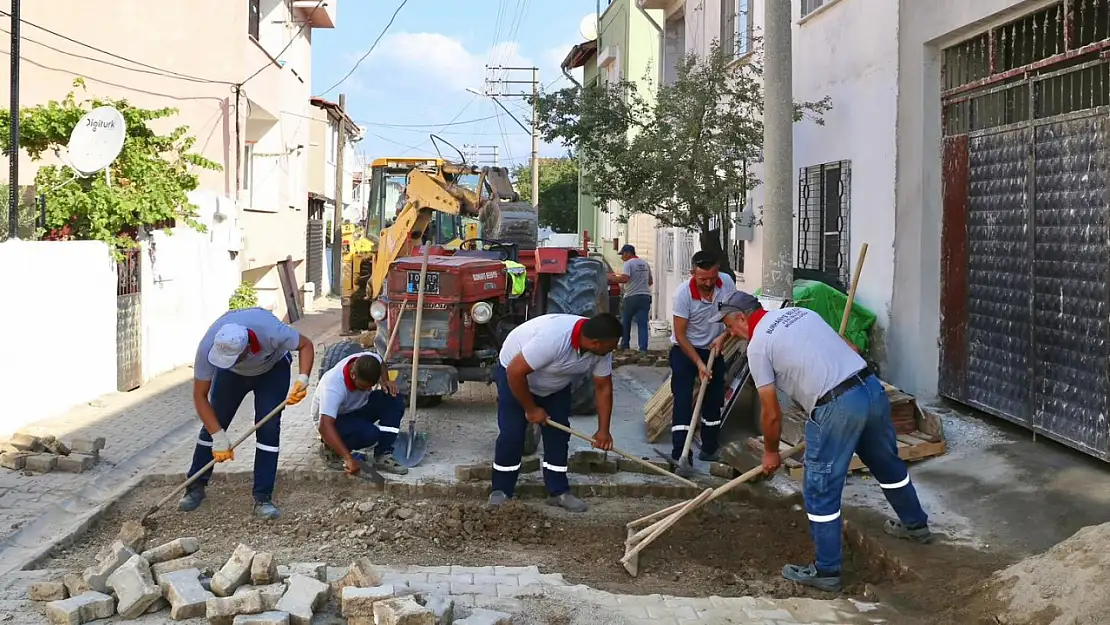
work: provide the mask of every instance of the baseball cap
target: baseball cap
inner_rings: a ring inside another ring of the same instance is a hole
[[[718,303],[718,308],[720,312],[719,320],[723,320],[726,315],[734,312],[749,313],[762,308],[762,306],[758,299],[749,293],[742,291],[736,291],[731,294],[722,301]]]
[[[237,324],[230,323],[221,327],[217,332],[214,338],[213,343],[208,355],[209,362],[214,366],[221,369],[228,369],[235,365],[241,355],[248,346],[248,332],[246,328]]]
[[[624,244],[618,253],[622,254],[626,253],[634,255],[637,253],[634,246],[630,244]]]

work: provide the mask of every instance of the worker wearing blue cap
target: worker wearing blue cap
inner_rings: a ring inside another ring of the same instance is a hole
[[[841,337],[814,311],[796,307],[765,311],[756,297],[738,290],[720,304],[722,319],[730,334],[748,340],[747,354],[750,373],[759,395],[764,451],[762,463],[765,473],[772,473],[780,467],[781,410],[778,402],[777,389],[799,403],[809,415],[805,425],[804,500],[815,548],[815,561],[807,565],[787,564],[782,571],[785,579],[834,593],[841,589],[842,534],[841,497],[853,453],[867,466],[899,518],[887,521],[883,529],[891,536],[927,544],[933,536],[904,462],[899,457],[887,391],[853,347]]]
[[[235,459],[226,431],[247,394],[253,393],[256,423],[281,405],[295,405],[306,397],[314,356],[314,347],[312,341],[262,307],[229,311],[214,322],[200,342],[195,356],[193,394],[194,406],[203,424],[195,447],[192,465],[188,474],[191,478],[213,460],[220,462]],[[274,520],[281,514],[272,500],[280,447],[280,413],[257,430],[254,466],[254,512],[259,519]],[[179,509],[188,512],[198,508],[205,497],[205,489],[212,473],[211,468],[187,489],[179,504]],[[298,353],[299,373],[290,390],[291,353],[295,349]]]

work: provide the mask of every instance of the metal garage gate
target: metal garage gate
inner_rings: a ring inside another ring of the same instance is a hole
[[[1107,59],[1110,13],[1107,0],[1079,0],[1057,4],[944,50],[944,92],[943,219],[940,394],[1007,419],[1099,458],[1110,459],[1110,252],[1110,66]]]
[[[312,282],[315,287],[314,293],[317,298],[323,296],[324,285],[322,283],[324,259],[324,200],[310,195],[306,234],[306,282]]]

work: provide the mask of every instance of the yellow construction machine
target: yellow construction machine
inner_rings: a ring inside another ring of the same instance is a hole
[[[343,332],[348,333],[371,329],[370,305],[380,292],[391,263],[424,242],[455,250],[463,241],[480,239],[479,213],[484,201],[477,190],[485,188],[491,193],[513,193],[505,168],[486,168],[449,162],[441,158],[383,158],[372,161],[369,203],[364,238],[353,237],[351,245],[344,249],[342,276]],[[499,219],[495,214],[492,218],[496,226]]]

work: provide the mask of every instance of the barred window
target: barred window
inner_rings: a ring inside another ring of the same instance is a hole
[[[844,284],[849,284],[849,221],[851,164],[849,160],[800,168],[798,211],[799,218],[798,237],[798,267],[824,273]]]

